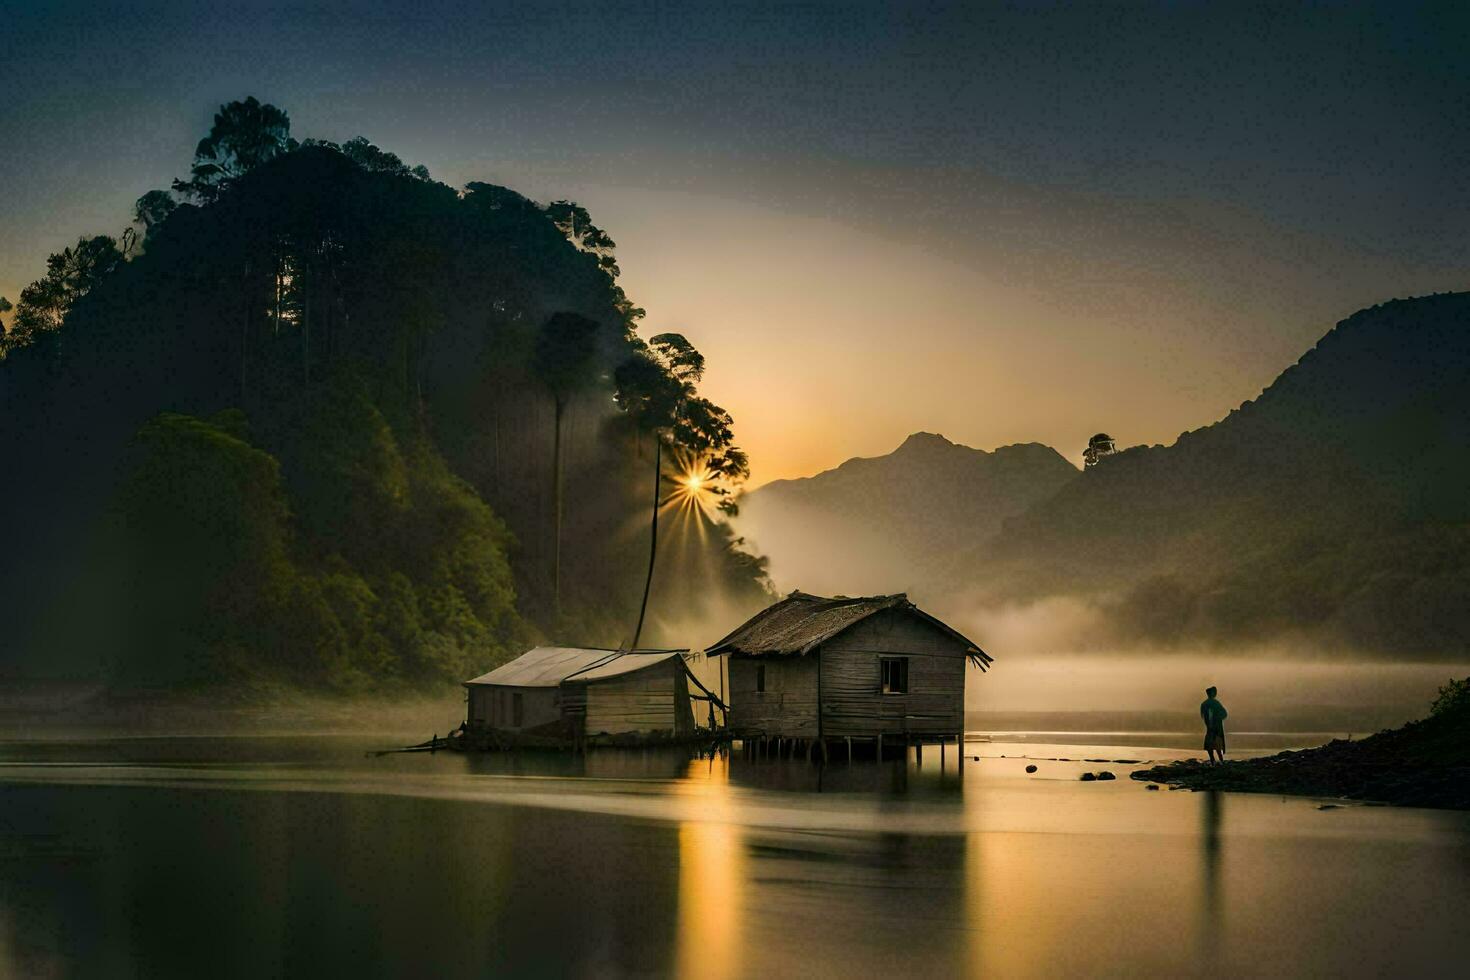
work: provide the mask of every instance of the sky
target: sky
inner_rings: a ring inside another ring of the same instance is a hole
[[[1106,430],[1123,445],[1165,443],[1250,399],[1339,320],[1374,302],[1470,286],[1469,13],[1450,4],[1128,4],[479,4],[347,2],[329,5],[0,3],[0,293],[13,299],[53,252],[84,234],[121,232],[137,196],[183,173],[218,104],[251,94],[289,110],[295,135],[341,140],[361,134],[453,185],[487,179],[541,200],[578,199],[617,242],[625,289],[648,311],[645,332],[683,331],[708,357],[705,393],[732,411],[757,484],[887,452],[920,429],[980,448],[1039,440],[1077,461],[1089,435]]]

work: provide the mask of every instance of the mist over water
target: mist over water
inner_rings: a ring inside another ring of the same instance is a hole
[[[867,539],[841,534],[840,521],[777,519],[757,507],[743,510],[736,527],[769,556],[771,578],[780,594],[794,589],[828,595],[908,592],[909,598],[972,638],[996,660],[988,672],[970,669],[966,693],[969,727],[1038,730],[1195,730],[1204,688],[1216,685],[1230,712],[1229,728],[1234,731],[1373,732],[1425,716],[1441,684],[1470,673],[1470,659],[1427,657],[1422,663],[1388,659],[1372,651],[1283,638],[1273,643],[1184,647],[1125,647],[1110,641],[1108,613],[1096,601],[1060,594],[1025,603],[987,604],[958,587],[950,594],[937,594],[932,586],[915,588],[910,579],[933,580],[933,570],[916,576],[875,526]]]
[[[1345,734],[1372,732],[1425,716],[1439,686],[1452,676],[1470,674],[1470,665],[1270,660],[1227,654],[1016,655],[996,662],[986,674],[971,670],[967,685],[967,706],[973,727],[1023,727],[1034,730],[1096,728],[1113,732],[1141,728],[1166,731],[1199,729],[1198,708],[1207,686],[1216,686],[1230,713],[1227,729],[1236,732],[1296,731]],[[1028,716],[1002,720],[1003,715]]]

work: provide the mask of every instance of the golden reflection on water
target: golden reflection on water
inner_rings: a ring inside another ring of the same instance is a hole
[[[965,968],[971,976],[1045,976],[1126,972],[1146,974],[1176,971],[1182,954],[1189,963],[1209,963],[1222,953],[1219,941],[1225,909],[1221,828],[1224,804],[1221,794],[1192,794],[1176,798],[1118,790],[1088,806],[1054,811],[1059,820],[1048,823],[1041,810],[1029,815],[1032,829],[979,831],[966,834],[964,862]],[[1113,812],[1112,804],[1145,802],[1154,814],[1139,812]],[[1170,923],[1140,940],[1139,923]]]
[[[678,830],[679,876],[676,957],[677,976],[719,980],[741,974],[739,930],[744,919],[745,837],[735,818],[729,774],[729,756],[691,761],[686,779],[674,784],[678,795],[699,800],[701,819],[681,821]]]
[[[1056,945],[1067,941],[1065,918],[1047,913],[1055,896],[1051,878],[1037,874],[1034,856],[1024,845],[1023,835],[1002,833],[971,833],[966,836],[964,898],[967,944],[966,960],[970,976],[1033,976],[1045,974]]]

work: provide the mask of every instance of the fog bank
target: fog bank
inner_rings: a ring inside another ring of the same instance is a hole
[[[1438,688],[1450,678],[1470,675],[1470,664],[1399,664],[1290,659],[1262,660],[1234,654],[1005,656],[1003,650],[987,673],[971,670],[967,684],[967,710],[986,714],[1035,712],[1034,725],[1016,726],[1017,719],[999,727],[1032,727],[1073,731],[1078,723],[1126,728],[1156,724],[1168,730],[1193,724],[1206,687],[1215,685],[1230,714],[1229,731],[1374,731],[1425,716]],[[1095,712],[1114,715],[1113,721],[1059,717],[1065,712]],[[1157,714],[1153,720],[1126,715]]]

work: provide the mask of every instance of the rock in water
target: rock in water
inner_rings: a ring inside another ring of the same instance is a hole
[[[1028,773],[1033,773],[1037,772],[1038,767],[1033,764],[1025,766],[1025,771]]]
[[[1089,772],[1085,772],[1079,777],[1081,781],[1093,781],[1097,778],[1094,773]]]
[[[1116,778],[1112,772],[1108,771],[1102,771],[1097,774],[1096,778],[1103,781],[1112,780]]]
[[[1146,786],[1146,790],[1154,791],[1159,791],[1159,786],[1155,784],[1150,784]]]

